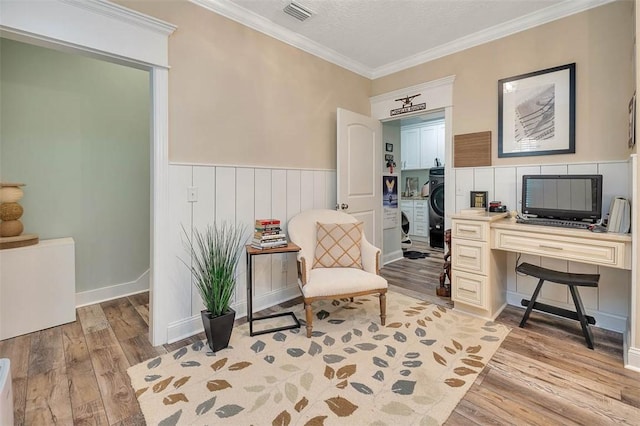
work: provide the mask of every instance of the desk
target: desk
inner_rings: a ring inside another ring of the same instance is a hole
[[[293,312],[284,312],[256,318],[253,317],[253,308],[252,304],[253,292],[253,264],[252,260],[254,256],[260,255],[284,253],[295,253],[302,249],[298,246],[290,242],[287,246],[268,249],[259,249],[255,248],[250,245],[246,245],[247,283],[246,281],[247,299],[247,320],[249,324],[250,336],[291,329],[300,328],[300,323]],[[283,316],[289,316],[293,319],[294,324],[285,326],[267,329],[253,332],[253,322],[266,319],[274,318]]]
[[[596,265],[631,270],[631,234],[596,233],[586,230],[519,224],[507,218],[507,213],[483,213],[481,214],[458,214],[452,216],[452,299],[457,309],[492,320],[500,313],[506,304],[506,259],[505,252],[516,252]]]

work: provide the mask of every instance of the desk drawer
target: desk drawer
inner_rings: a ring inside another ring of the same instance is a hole
[[[535,235],[530,232],[522,232],[500,229],[493,229],[492,248],[496,249],[537,255],[605,266],[625,268],[625,260],[620,253],[624,253],[624,242],[600,241],[595,239],[570,237],[561,235],[541,234]]]
[[[481,241],[486,241],[488,238],[488,224],[476,221],[453,220],[452,225],[452,238],[458,238],[469,239]]]
[[[478,273],[486,275],[488,272],[488,267],[487,263],[488,257],[488,244],[489,243],[469,240],[453,239],[451,248],[452,258],[452,269],[461,269],[465,271]]]
[[[488,278],[486,277],[455,270],[452,270],[452,300],[455,302],[459,302],[486,309]]]

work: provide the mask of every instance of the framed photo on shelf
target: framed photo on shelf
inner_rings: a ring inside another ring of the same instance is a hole
[[[488,195],[488,191],[470,191],[470,208],[482,208],[487,209],[488,201],[487,202]]]
[[[508,157],[530,156],[575,153],[575,72],[576,64],[574,63],[498,80],[498,158]]]

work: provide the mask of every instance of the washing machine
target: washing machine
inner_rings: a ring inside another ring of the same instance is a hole
[[[429,176],[430,189],[429,202],[429,239],[431,247],[444,249],[444,237],[445,225],[444,221],[445,215],[445,182],[444,167],[436,167],[430,169]]]

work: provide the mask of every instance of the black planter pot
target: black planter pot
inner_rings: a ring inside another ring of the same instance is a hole
[[[201,311],[202,320],[209,347],[214,352],[216,352],[227,347],[229,343],[234,323],[236,311],[230,308],[224,315],[213,317],[208,310]]]

